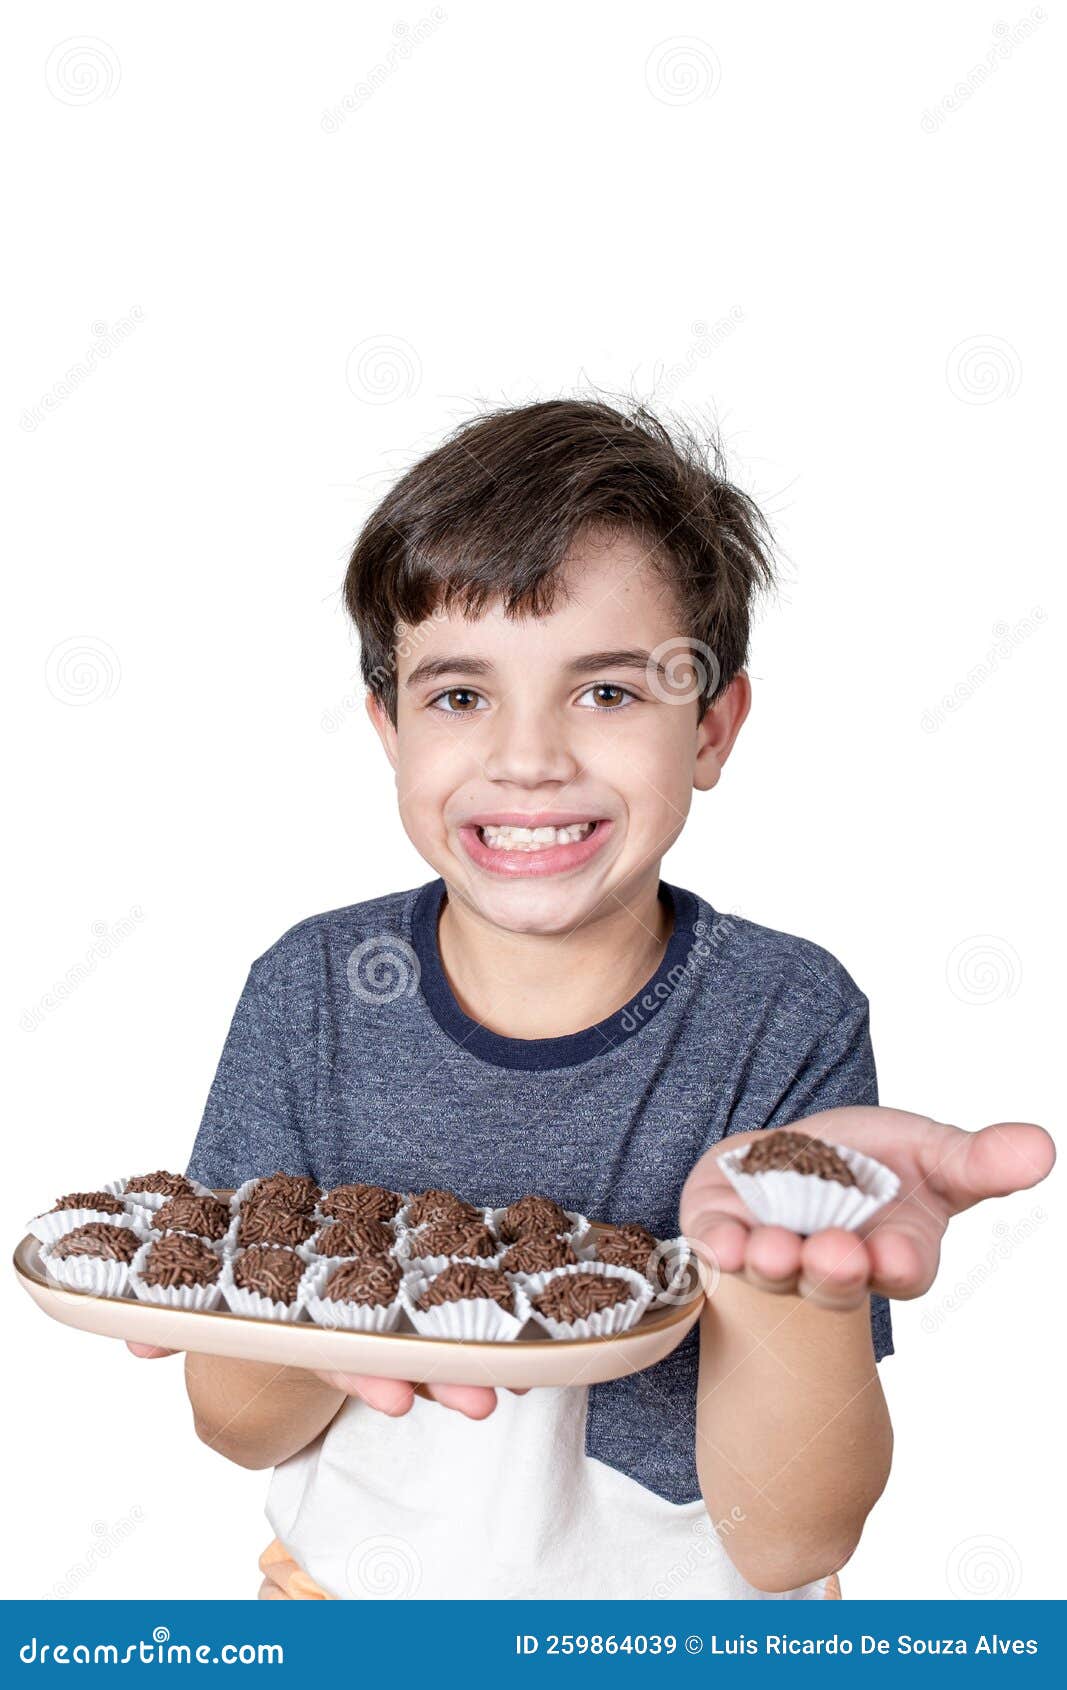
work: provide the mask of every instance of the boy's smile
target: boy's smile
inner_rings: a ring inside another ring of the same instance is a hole
[[[660,861],[685,823],[693,789],[714,786],[750,703],[747,677],[740,675],[701,720],[692,666],[677,667],[684,635],[674,594],[637,537],[590,533],[571,549],[554,609],[542,616],[509,617],[497,601],[478,617],[439,610],[410,632],[398,657],[398,707],[395,727],[372,701],[371,713],[394,767],[402,822],[415,847],[446,881],[451,896],[495,927],[518,933],[557,935],[625,906],[654,910]],[[659,658],[670,647],[670,672]]]

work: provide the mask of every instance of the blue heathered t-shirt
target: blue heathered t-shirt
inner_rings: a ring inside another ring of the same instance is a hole
[[[436,927],[446,888],[442,881],[312,917],[293,928],[253,964],[231,1026],[190,1162],[189,1175],[218,1188],[278,1169],[311,1176],[323,1187],[359,1179],[401,1189],[451,1187],[479,1205],[502,1207],[529,1190],[547,1192],[568,1208],[607,1222],[639,1221],[661,1239],[677,1235],[680,1190],[698,1158],[730,1133],[785,1125],[830,1107],[878,1103],[866,999],[838,960],[814,943],[717,912],[702,898],[661,882],[660,897],[673,909],[674,927],[661,967],[624,1009],[578,1034],[532,1041],[503,1037],[469,1018],[457,1004],[441,965]],[[641,1374],[590,1387],[585,1450],[672,1503],[692,1502],[700,1496],[695,1457],[698,1328],[669,1357]],[[871,1324],[877,1359],[893,1351],[888,1304],[874,1297]]]

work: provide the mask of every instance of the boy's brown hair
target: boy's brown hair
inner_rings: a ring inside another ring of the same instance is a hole
[[[687,633],[698,649],[714,655],[701,703],[706,708],[747,662],[752,600],[773,582],[770,530],[754,501],[727,480],[718,443],[703,446],[677,424],[671,430],[640,404],[618,409],[602,401],[560,399],[497,410],[465,424],[406,473],[375,509],[356,540],[344,582],[345,603],[360,633],[362,678],[396,721],[396,648],[401,639],[438,608],[477,615],[499,600],[508,615],[547,615],[561,589],[561,568],[574,541],[585,530],[625,530],[648,545],[648,560],[674,587]]]

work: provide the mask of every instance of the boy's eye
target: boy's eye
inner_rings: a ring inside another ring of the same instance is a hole
[[[603,711],[616,711],[635,701],[635,695],[627,689],[612,683],[596,683],[581,695],[578,702],[583,704],[587,699],[591,701],[588,707]]]
[[[470,688],[452,688],[431,700],[431,707],[439,709],[447,713],[471,713],[487,704],[480,694]]]

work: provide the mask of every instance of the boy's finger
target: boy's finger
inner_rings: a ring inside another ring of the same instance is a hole
[[[935,1277],[939,1256],[936,1244],[912,1235],[897,1223],[875,1230],[866,1241],[871,1262],[873,1288],[885,1296],[901,1299],[909,1299],[924,1294]]]
[[[414,1388],[411,1382],[375,1376],[352,1375],[343,1373],[322,1373],[318,1376],[335,1388],[358,1398],[377,1411],[396,1417],[406,1414],[412,1408]]]
[[[175,1350],[130,1341],[126,1341],[126,1347],[134,1355],[142,1359],[157,1359],[174,1355],[180,1353]]]
[[[684,1227],[685,1235],[698,1246],[698,1253],[715,1261],[721,1272],[732,1273],[740,1271],[744,1264],[749,1231],[743,1222],[723,1212],[711,1211],[702,1214]]]
[[[820,1306],[844,1310],[859,1306],[868,1293],[871,1271],[870,1259],[864,1240],[842,1228],[829,1228],[806,1239],[803,1244],[798,1289],[801,1295]]]
[[[442,1406],[452,1409],[476,1420],[484,1419],[494,1411],[497,1405],[496,1390],[490,1387],[441,1384],[429,1384],[426,1388],[428,1394]]]
[[[744,1266],[745,1279],[758,1288],[780,1294],[794,1291],[800,1266],[802,1241],[797,1234],[783,1227],[771,1226],[756,1226],[749,1235]]]

